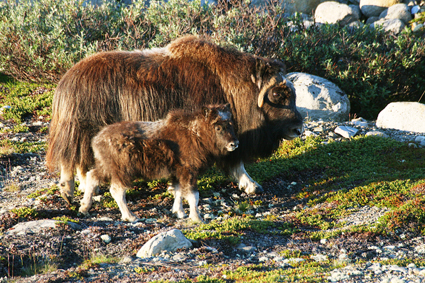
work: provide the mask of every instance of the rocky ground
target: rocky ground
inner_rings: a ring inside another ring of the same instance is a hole
[[[331,239],[312,241],[301,232],[288,236],[270,233],[261,233],[248,229],[240,236],[241,240],[237,245],[212,238],[193,242],[193,248],[164,253],[155,257],[140,259],[135,256],[142,245],[155,235],[173,228],[188,229],[194,226],[186,221],[176,219],[170,212],[173,200],[166,192],[166,185],[160,184],[152,189],[145,187],[127,197],[130,207],[142,220],[136,223],[121,222],[118,209],[99,206],[103,196],[96,197],[90,217],[80,217],[72,207],[68,207],[54,187],[48,194],[46,190],[58,182],[58,175],[47,173],[44,163],[44,153],[12,154],[0,160],[0,282],[105,282],[150,282],[156,280],[177,281],[196,278],[203,275],[229,282],[235,282],[227,277],[227,272],[242,266],[263,263],[262,268],[289,269],[308,256],[318,262],[331,259],[335,262],[348,263],[323,276],[323,281],[358,282],[425,282],[425,267],[415,265],[413,261],[425,255],[425,238],[405,231],[393,236],[383,237],[371,234],[358,234],[346,233]],[[246,212],[258,219],[266,219],[271,215],[278,216],[278,223],[290,219],[292,214],[304,208],[303,202],[292,198],[308,177],[301,174],[294,179],[283,175],[263,184],[264,194],[249,197],[238,190],[236,184],[229,181],[222,187],[216,187],[213,194],[204,196],[200,204],[201,212],[209,223],[212,218],[225,217],[233,212],[235,203],[244,199],[262,204]],[[422,140],[414,133],[377,129],[373,123],[359,120],[355,123],[329,123],[315,122],[307,123],[305,135],[320,135],[325,138],[344,139],[334,132],[337,126],[349,126],[358,130],[358,135],[376,131],[401,141],[411,142],[412,146],[419,146]],[[69,220],[74,220],[78,223],[60,223],[37,232],[14,233],[13,225],[33,219],[51,219],[64,216]],[[347,226],[362,223],[374,223],[386,211],[375,207],[363,207],[345,219]],[[0,138],[21,141],[46,140],[45,134],[39,133],[38,129],[47,125],[43,120],[29,123],[30,132],[21,134],[3,133]],[[376,261],[385,259],[411,259],[412,263],[406,267],[394,265],[382,265]],[[30,215],[24,220],[11,210],[26,206],[35,209],[38,215]],[[303,250],[302,254],[291,258],[282,257],[282,251]],[[41,274],[24,277],[25,272],[29,273],[35,268],[43,269]],[[42,197],[34,195],[43,188],[47,188]],[[359,259],[363,260],[361,264],[355,262]],[[1,127],[9,127],[4,122]],[[102,188],[101,193],[105,192],[106,188]]]

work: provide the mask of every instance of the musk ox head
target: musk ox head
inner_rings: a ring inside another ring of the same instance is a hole
[[[204,115],[209,122],[212,130],[212,138],[215,142],[215,145],[222,155],[233,151],[237,149],[239,145],[239,142],[235,134],[230,106],[228,103],[223,105],[215,106],[204,106],[203,109]]]
[[[263,70],[259,72],[263,75],[258,75],[257,78],[252,77],[252,81],[259,87],[259,92],[257,105],[263,112],[268,126],[275,135],[282,139],[291,140],[301,135],[303,130],[303,118],[296,108],[296,95],[294,86],[285,76],[285,71],[284,66],[277,70],[268,64],[260,69],[265,69],[269,71],[270,76],[267,76]],[[262,77],[263,80],[257,79]],[[268,80],[264,80],[265,76]]]

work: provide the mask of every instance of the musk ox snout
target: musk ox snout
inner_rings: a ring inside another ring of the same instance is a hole
[[[227,151],[231,152],[237,149],[239,145],[239,141],[238,140],[234,140],[234,141],[229,142],[227,146],[226,147]]]

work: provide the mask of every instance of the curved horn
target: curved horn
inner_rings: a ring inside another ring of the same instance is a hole
[[[268,83],[262,88],[258,96],[258,107],[261,109],[264,103],[264,98],[266,94],[268,89],[272,86],[276,84],[277,82],[275,77],[272,77]]]

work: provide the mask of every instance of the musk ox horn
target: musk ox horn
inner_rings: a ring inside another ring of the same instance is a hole
[[[258,97],[258,107],[261,109],[264,103],[264,99],[266,95],[268,90],[275,85],[277,85],[279,81],[283,80],[283,78],[272,77],[270,80],[261,90]]]

